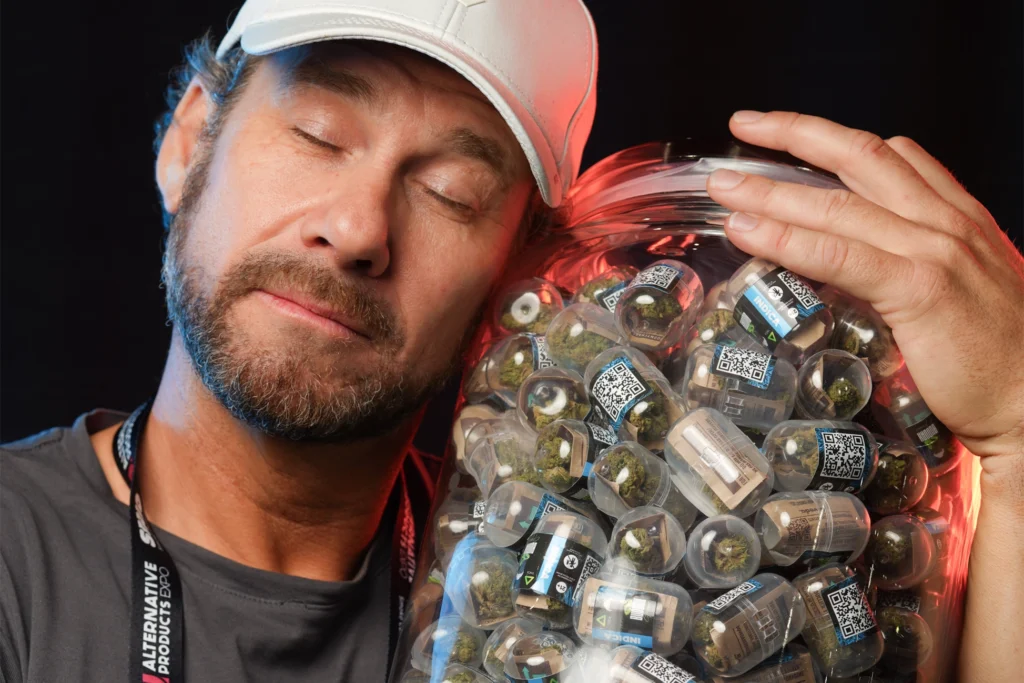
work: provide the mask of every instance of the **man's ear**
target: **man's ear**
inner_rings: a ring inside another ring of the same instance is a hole
[[[178,210],[185,181],[192,164],[202,131],[213,105],[206,90],[198,78],[193,78],[174,111],[172,121],[168,128],[162,141],[156,162],[156,178],[158,187],[162,196],[164,209],[173,215]]]

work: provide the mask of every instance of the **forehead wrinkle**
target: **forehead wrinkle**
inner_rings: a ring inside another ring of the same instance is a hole
[[[382,104],[383,96],[381,92],[370,80],[336,64],[331,64],[315,51],[305,51],[294,59],[285,64],[280,84],[284,94],[288,94],[299,88],[306,86],[325,90],[362,103],[373,108]]]

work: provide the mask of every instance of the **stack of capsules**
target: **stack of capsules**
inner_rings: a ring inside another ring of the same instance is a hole
[[[391,680],[460,683],[499,681],[615,683],[891,681],[930,680],[938,658],[950,521],[939,505],[937,479],[955,469],[965,450],[931,413],[910,376],[888,326],[869,305],[758,258],[749,259],[723,281],[706,283],[683,261],[666,258],[633,265],[609,264],[573,288],[536,278],[517,282],[498,297],[491,328],[500,330],[467,372],[452,435],[450,488],[435,505],[428,562],[421,565]]]

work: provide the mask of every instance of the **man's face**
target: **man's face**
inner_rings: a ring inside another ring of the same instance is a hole
[[[287,51],[259,63],[215,139],[201,142],[171,230],[165,267],[170,315],[204,384],[239,419],[268,434],[301,440],[345,440],[383,434],[416,410],[450,373],[511,248],[532,187],[526,159],[500,115],[473,86],[449,69],[423,56],[386,45],[339,43]]]

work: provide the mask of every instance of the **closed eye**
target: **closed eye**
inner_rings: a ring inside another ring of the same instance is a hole
[[[307,132],[296,126],[292,126],[292,131],[300,138],[320,148],[331,151],[340,151],[340,147],[315,136]]]
[[[451,199],[437,192],[428,189],[427,191],[430,196],[446,207],[461,213],[470,214],[474,212],[473,208],[469,206]]]

